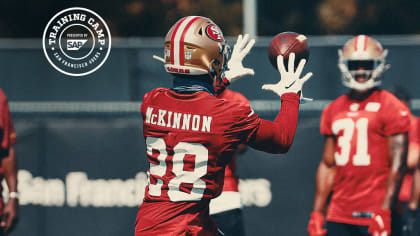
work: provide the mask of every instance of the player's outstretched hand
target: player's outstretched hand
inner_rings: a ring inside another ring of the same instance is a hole
[[[306,59],[302,59],[299,63],[295,72],[294,68],[295,54],[291,53],[289,57],[288,64],[288,71],[285,67],[283,61],[283,56],[279,55],[277,58],[277,63],[278,69],[280,73],[281,78],[279,82],[275,84],[263,84],[262,89],[266,90],[270,90],[272,91],[281,97],[285,93],[295,93],[300,94],[300,102],[303,103],[310,101],[313,99],[303,97],[302,90],[303,85],[313,74],[311,71],[301,78],[300,76],[306,63]]]
[[[247,75],[254,75],[254,70],[251,68],[247,68],[243,67],[242,60],[243,62],[244,57],[248,54],[255,43],[255,39],[249,40],[249,35],[245,34],[244,36],[240,35],[238,36],[236,44],[235,44],[230,58],[227,64],[227,68],[224,74],[226,79],[231,83],[240,78]]]
[[[311,214],[309,223],[308,224],[307,230],[310,236],[322,236],[326,234],[327,233],[327,229],[323,229],[324,221],[324,217],[322,213],[321,212],[313,211]]]

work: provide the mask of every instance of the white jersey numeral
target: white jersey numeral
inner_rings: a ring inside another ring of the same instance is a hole
[[[199,143],[193,143],[179,142],[174,148],[173,165],[173,169],[172,171],[176,176],[169,181],[169,189],[168,194],[171,201],[183,201],[187,200],[190,201],[199,200],[202,198],[204,190],[206,189],[206,184],[203,180],[199,179],[207,173],[208,149]],[[184,158],[187,154],[191,155],[195,155],[195,165],[193,171],[186,171],[183,169],[184,165]],[[193,187],[190,194],[179,190],[180,184],[183,183],[192,183]]]
[[[361,118],[356,121],[356,123],[350,118],[345,118],[335,121],[332,126],[332,130],[335,135],[339,135],[339,132],[343,131],[343,135],[338,138],[337,143],[341,150],[340,152],[336,151],[334,154],[335,160],[337,165],[342,166],[346,165],[349,161],[350,157],[351,142],[356,129],[357,134],[357,138],[356,153],[353,157],[353,166],[366,166],[370,165],[370,161],[371,159],[368,153],[368,118]]]
[[[158,165],[151,163],[150,162],[149,173],[147,174],[152,174],[161,177],[165,175],[167,166],[165,161],[167,156],[166,147],[166,145],[163,139],[151,137],[147,137],[146,142],[147,150],[147,154],[150,158],[153,154],[153,150],[155,150],[159,152],[157,159],[159,163]],[[160,196],[161,194],[161,188],[164,182],[160,179],[158,179],[156,184],[151,184],[149,179],[149,194],[152,196]]]
[[[361,118],[357,121],[356,126],[358,134],[357,139],[357,146],[356,153],[353,158],[353,164],[357,166],[366,166],[370,165],[370,156],[368,153],[368,135],[367,131],[368,127],[368,119],[366,118]]]
[[[166,174],[167,168],[166,162],[172,162],[172,173],[176,176],[169,180],[168,187],[169,187],[168,194],[170,200],[174,202],[181,201],[197,201],[202,199],[204,191],[206,188],[206,183],[200,178],[207,174],[208,150],[205,146],[199,143],[194,143],[180,142],[173,148],[174,154],[172,159],[168,158],[165,141],[162,138],[146,137],[147,153],[150,159],[153,154],[153,149],[159,152],[157,159],[159,162],[159,166],[150,162],[149,174],[155,176],[162,177]],[[159,178],[156,184],[151,184],[149,179],[149,194],[152,196],[161,196],[161,190],[163,183]],[[184,159],[187,155],[192,155],[195,157],[194,162],[194,170],[184,170]],[[192,189],[190,193],[185,192],[180,190],[181,183],[192,184]]]

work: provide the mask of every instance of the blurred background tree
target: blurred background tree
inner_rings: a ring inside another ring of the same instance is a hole
[[[40,1],[0,0],[0,37],[12,38],[17,37],[41,37],[43,29],[51,17],[60,10],[70,7],[79,6],[94,10],[106,20],[111,29],[113,36],[124,37],[144,37],[163,36],[174,22],[185,15],[202,15],[213,19],[223,30],[226,36],[236,35],[242,31],[242,0],[125,0],[115,1],[87,0],[63,1],[46,0]],[[360,33],[373,34],[420,34],[420,28],[420,13],[420,1],[416,0],[307,0],[283,1],[257,0],[258,10],[258,35],[272,35],[284,31],[296,31],[311,35],[340,34],[356,34]]]

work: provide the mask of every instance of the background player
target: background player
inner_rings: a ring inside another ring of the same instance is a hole
[[[239,36],[225,72],[228,49],[222,33],[218,26],[208,18],[196,16],[189,16],[181,19],[170,29],[165,39],[164,51],[166,71],[174,75],[172,89],[158,88],[146,94],[143,99],[141,110],[143,117],[143,132],[146,144],[148,161],[150,162],[149,175],[149,183],[146,188],[144,200],[138,211],[135,230],[136,236],[143,235],[217,235],[217,228],[208,211],[209,200],[219,195],[223,186],[224,168],[231,159],[239,143],[247,143],[259,150],[274,153],[286,153],[292,144],[297,124],[298,110],[302,85],[310,78],[312,72],[299,79],[306,61],[302,60],[294,71],[294,53],[289,56],[288,72],[284,67],[283,58],[279,55],[278,64],[281,75],[281,81],[272,85],[264,85],[263,89],[271,90],[280,96],[282,101],[281,109],[274,122],[260,119],[250,106],[219,99],[214,96],[214,84],[221,80],[223,73],[226,80],[230,83],[244,75],[253,74],[253,69],[243,68],[242,61],[254,44],[254,40],[248,41],[248,36]]]
[[[411,196],[413,183],[413,174],[416,168],[419,159],[420,151],[420,117],[412,114],[410,118],[410,122],[409,139],[407,159],[407,171],[403,179],[398,198],[399,202],[392,213],[392,236],[402,235],[406,236],[411,235],[419,235],[420,231],[414,232],[414,222],[417,210],[410,208],[409,200]],[[402,87],[393,87],[390,91],[409,108],[410,96]],[[402,215],[403,212],[406,213]]]
[[[3,198],[0,198],[0,203],[1,221],[0,225],[2,228],[0,235],[6,234],[12,231],[17,222],[18,216],[18,204],[17,181],[17,162],[15,152],[13,145],[16,140],[16,133],[15,133],[11,117],[6,96],[0,88],[0,138],[1,142],[0,151],[1,164],[0,169],[0,181],[4,177],[8,186],[9,194],[8,200],[5,206],[3,206]],[[0,194],[2,191],[1,184],[0,186]]]
[[[218,227],[226,236],[230,235],[235,236],[241,236],[245,235],[245,231],[243,217],[241,207],[241,198],[238,187],[239,179],[236,173],[236,159],[237,155],[243,154],[248,147],[244,144],[239,144],[236,153],[232,158],[230,162],[226,165],[223,189],[221,195],[211,200],[209,208],[210,214],[216,222]],[[250,104],[247,98],[240,93],[225,88],[223,85],[220,89],[216,90],[216,94],[218,98],[223,99],[242,104]]]
[[[381,44],[374,39],[365,35],[359,35],[346,42],[339,54],[339,67],[343,76],[343,84],[351,89],[350,92],[337,98],[324,109],[322,114],[320,131],[326,138],[322,158],[316,174],[316,187],[313,210],[308,226],[308,231],[311,236],[322,235],[337,235],[341,236],[352,235],[388,235],[390,231],[390,209],[396,195],[407,152],[407,133],[410,122],[410,110],[390,93],[378,88],[381,82],[383,72],[389,67],[385,62],[387,50],[383,50]],[[323,229],[324,219],[324,211],[328,196],[332,193],[327,214],[327,229]]]

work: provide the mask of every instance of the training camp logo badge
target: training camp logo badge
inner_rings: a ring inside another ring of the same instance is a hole
[[[61,11],[54,16],[48,23],[44,31],[42,41],[44,54],[49,62],[55,69],[64,74],[71,76],[84,76],[92,73],[100,68],[106,60],[111,50],[111,36],[110,31],[106,23],[98,14],[91,10],[79,7],[73,7]]]

